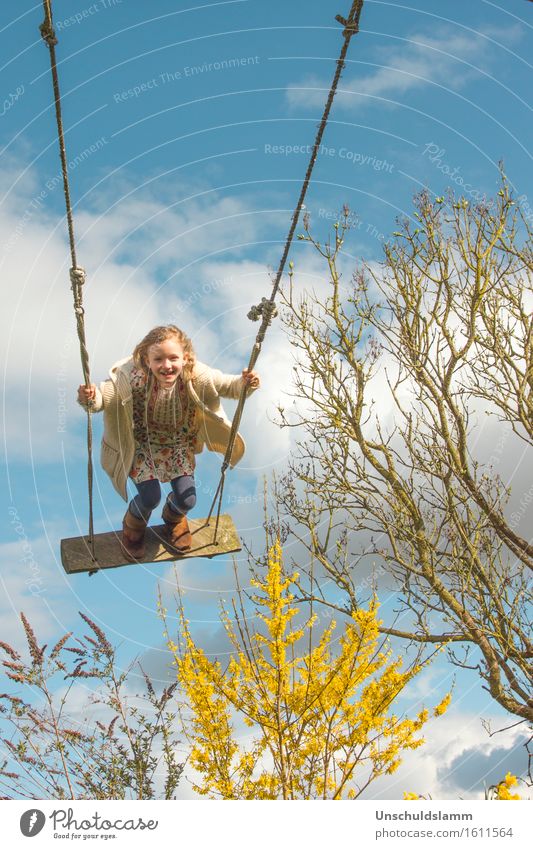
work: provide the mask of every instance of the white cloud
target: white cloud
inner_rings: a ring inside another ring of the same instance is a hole
[[[269,226],[269,215],[254,216],[252,203],[242,199],[207,197],[173,208],[172,199],[185,193],[176,186],[166,189],[171,198],[155,198],[149,188],[122,201],[101,196],[98,209],[76,212],[79,262],[86,266],[87,278],[84,294],[86,331],[93,381],[104,380],[112,363],[130,352],[139,339],[155,324],[177,322],[192,336],[199,358],[227,372],[238,372],[246,366],[258,327],[246,318],[249,307],[271,292],[271,282],[263,266],[248,260],[224,260],[224,251],[239,254],[240,246],[255,243],[261,228]],[[68,274],[68,251],[61,221],[46,213],[47,197],[33,207],[40,185],[30,169],[0,207],[0,227],[3,234],[2,273],[6,282],[0,325],[0,355],[3,361],[4,423],[8,460],[59,461],[63,451],[81,456],[84,450],[83,415],[75,401],[76,386],[81,382],[81,368]],[[288,344],[277,324],[272,327],[258,367],[263,379],[261,391],[251,400],[246,411],[247,469],[266,469],[287,455],[288,436],[269,422],[269,411],[291,378],[284,368],[288,358]],[[21,163],[14,163],[10,173],[22,171]],[[227,403],[230,414],[235,404]]]
[[[336,106],[352,109],[368,105],[375,98],[394,101],[401,98],[407,92],[433,83],[443,86],[450,91],[459,90],[481,71],[488,71],[495,57],[495,44],[488,30],[477,33],[442,27],[431,33],[414,33],[399,44],[376,51],[376,69],[365,75],[363,70],[352,76],[345,74],[341,81],[336,101]],[[314,75],[308,75],[299,82],[290,84],[287,91],[287,100],[290,106],[299,108],[323,106],[325,90],[329,89],[330,80]],[[521,37],[520,28],[512,26],[498,32],[499,41],[513,43]]]
[[[67,247],[47,214],[31,216],[17,238],[17,227],[21,210],[28,209],[28,197],[24,200],[17,199],[13,207],[2,207],[0,226],[6,236],[1,273],[8,284],[3,289],[3,308],[0,320],[0,354],[3,364],[2,386],[6,400],[4,421],[8,459],[28,458],[54,460],[60,458],[62,443],[71,446],[74,423],[82,420],[74,400],[77,385],[81,382],[81,369],[66,257]],[[156,313],[155,304],[150,304],[148,280],[131,267],[111,263],[97,271],[96,280],[91,265],[84,295],[87,312],[87,338],[97,373],[103,362],[108,366],[122,354],[122,341],[152,315],[155,322]],[[125,277],[129,276],[128,297],[117,300]]]
[[[57,641],[62,634],[69,630],[63,619],[63,614],[67,613],[67,623],[70,619],[66,609],[59,603],[65,582],[64,575],[56,567],[49,539],[43,535],[34,535],[31,528],[27,527],[15,508],[8,510],[10,534],[15,540],[0,545],[0,560],[2,567],[0,601],[0,620],[2,624],[1,640],[10,644],[18,651],[27,652],[27,644],[20,616],[22,611],[35,632],[39,644],[49,640]]]
[[[453,799],[484,799],[484,786],[494,780],[504,779],[506,770],[504,753],[515,754],[517,772],[525,767],[526,757],[522,747],[524,732],[522,727],[513,728],[491,737],[483,726],[478,714],[451,708],[443,717],[430,720],[422,730],[427,743],[420,748],[407,754],[398,770],[391,776],[383,777],[365,794],[365,798],[402,799],[404,792],[413,792],[436,800]],[[480,765],[466,784],[461,772],[469,758]],[[492,717],[494,727],[502,727],[505,723],[505,716]],[[486,761],[482,766],[478,756],[486,757]]]

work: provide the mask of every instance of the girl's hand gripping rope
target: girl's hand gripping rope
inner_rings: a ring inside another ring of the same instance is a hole
[[[84,383],[78,387],[78,400],[80,404],[87,405],[91,401],[95,399],[96,395],[96,386],[92,383],[88,388]]]
[[[254,371],[250,371],[246,369],[242,371],[242,377],[249,388],[257,389],[260,385],[260,379],[258,374]]]

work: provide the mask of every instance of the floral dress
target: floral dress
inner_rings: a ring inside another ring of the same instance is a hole
[[[135,444],[135,451],[130,476],[136,483],[156,479],[164,483],[183,475],[193,475],[195,467],[196,413],[194,404],[190,398],[181,375],[170,388],[161,387],[151,376],[147,379],[145,373],[140,369],[132,369],[131,382],[133,405],[133,424]]]

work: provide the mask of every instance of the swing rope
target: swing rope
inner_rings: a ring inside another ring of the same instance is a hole
[[[275,305],[275,300],[304,202],[333,102],[337,90],[351,38],[359,32],[359,22],[364,0],[354,0],[347,18],[337,15],[335,19],[344,26],[343,34],[344,40],[339,57],[336,61],[336,68],[315,140],[297,204],[294,211],[279,266],[275,278],[270,298],[263,298],[259,305],[253,307],[248,314],[250,320],[255,321],[262,317],[261,324],[249,359],[248,370],[252,370],[258,359],[267,330],[277,312]],[[247,386],[242,386],[232,423],[228,446],[222,465],[219,483],[204,527],[209,523],[217,500],[218,504],[213,542],[216,544],[225,478],[245,405]]]
[[[62,116],[60,91],[55,50],[58,40],[55,34],[52,17],[51,0],[43,0],[44,20],[40,27],[40,32],[49,49],[58,137],[66,212],[71,261],[70,276],[83,376],[87,387],[91,386],[89,356],[86,344],[83,299],[83,287],[86,277],[84,269],[78,265],[77,261],[73,219]],[[87,446],[88,460],[87,469],[88,479],[89,525],[88,537],[93,561],[96,561],[94,542],[93,495],[93,464],[92,457],[93,445],[91,400],[87,406]]]
[[[347,19],[338,14],[335,19],[342,24],[344,41],[341,49],[323,113],[317,132],[297,203],[295,208],[270,297],[262,299],[260,304],[251,308],[247,316],[252,321],[262,320],[250,355],[247,370],[252,370],[260,355],[266,332],[277,312],[275,301],[318,154],[340,78],[345,65],[345,60],[352,36],[359,32],[359,21],[365,0],[353,0]],[[70,277],[73,296],[83,374],[86,386],[90,386],[89,354],[86,345],[83,300],[83,286],[85,282],[85,270],[77,265],[73,220],[62,118],[60,93],[55,50],[58,41],[53,26],[51,0],[43,0],[45,20],[40,27],[40,32],[49,49],[55,105],[71,259]],[[220,479],[204,527],[208,525],[218,499],[215,529],[213,543],[216,544],[226,474],[233,451],[246,400],[247,388],[245,384],[241,390],[231,427],[228,445],[222,465]],[[88,488],[89,504],[89,538],[93,560],[96,561],[94,546],[92,434],[91,401],[87,407]]]

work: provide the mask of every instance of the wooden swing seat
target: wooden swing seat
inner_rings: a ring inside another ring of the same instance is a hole
[[[206,519],[188,519],[193,541],[191,549],[180,554],[167,543],[165,533],[165,525],[152,526],[147,529],[146,540],[146,553],[142,561],[130,561],[125,558],[120,545],[121,531],[112,531],[94,536],[96,562],[92,559],[91,548],[87,536],[71,538],[61,540],[61,558],[64,569],[69,574],[79,573],[142,563],[147,564],[180,560],[188,558],[201,557],[211,558],[215,556],[242,551],[242,546],[233,522],[229,515],[225,514],[219,516],[219,524],[216,543],[213,543],[215,527],[215,517],[206,525]]]

